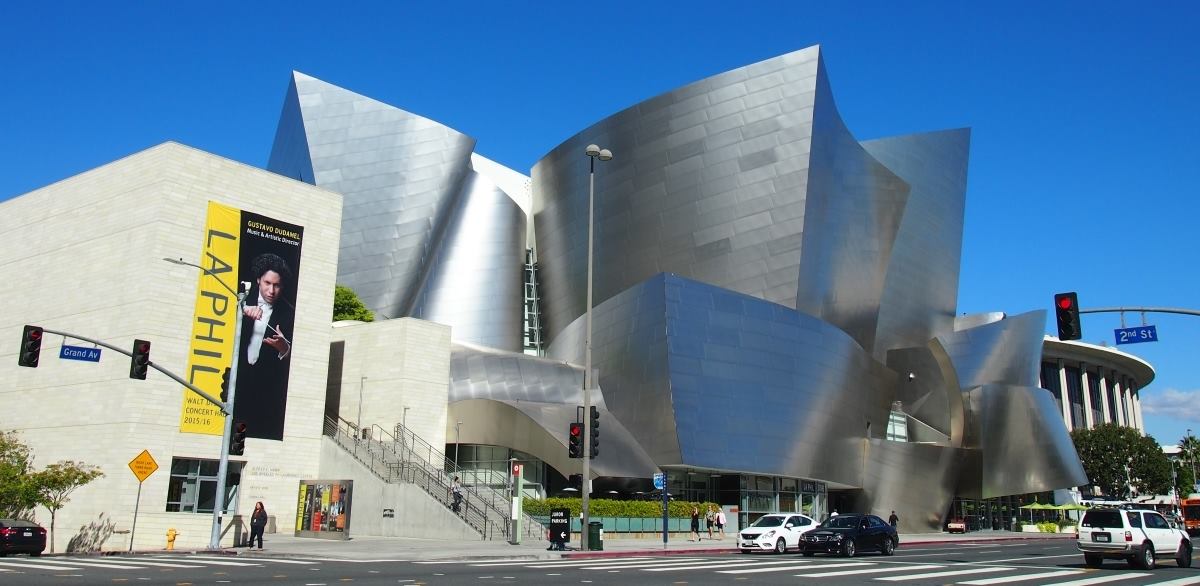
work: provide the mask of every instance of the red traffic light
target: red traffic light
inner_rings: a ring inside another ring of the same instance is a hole
[[[236,433],[245,434],[247,430],[247,424],[243,422],[240,422],[235,425]]]
[[[43,331],[39,329],[31,329],[28,333],[28,338],[33,341],[41,340],[43,333]]]
[[[581,424],[575,423],[570,426],[569,431],[572,436],[578,436],[582,435],[583,428]]]
[[[1060,309],[1067,310],[1071,309],[1073,303],[1073,299],[1069,296],[1064,295],[1057,300],[1057,304]]]

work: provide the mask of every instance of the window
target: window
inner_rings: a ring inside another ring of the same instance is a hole
[[[1170,525],[1166,521],[1161,515],[1153,513],[1148,513],[1144,515],[1146,527],[1156,529],[1169,529]]]
[[[1062,395],[1057,363],[1042,362],[1042,366],[1041,377],[1042,387],[1048,390],[1054,398],[1058,407],[1060,414],[1062,410]]]
[[[1130,511],[1126,513],[1127,517],[1129,521],[1129,525],[1134,528],[1138,528],[1142,527],[1141,515],[1139,513]]]
[[[167,496],[166,512],[212,513],[214,508],[219,462],[215,460],[206,460],[179,458],[173,458]],[[230,461],[226,484],[226,512],[236,512],[236,493],[240,478],[241,465]]]

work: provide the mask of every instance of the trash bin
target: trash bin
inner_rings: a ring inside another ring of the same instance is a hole
[[[603,551],[603,523],[596,521],[590,521],[588,525],[588,551]]]

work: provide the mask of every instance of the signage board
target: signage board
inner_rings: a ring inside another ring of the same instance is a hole
[[[665,476],[662,472],[653,474],[653,485],[656,490],[662,490],[665,485]]]
[[[1137,327],[1114,329],[1114,333],[1117,345],[1147,342],[1154,342],[1158,341],[1156,326],[1152,325],[1146,325]]]
[[[146,481],[144,480],[159,468],[156,462],[147,450],[143,450],[140,454],[127,464],[140,483]]]
[[[73,346],[65,344],[61,346],[59,357],[61,359],[94,362],[99,362],[101,353],[101,348]]]
[[[549,541],[555,544],[564,544],[571,541],[570,516],[570,510],[566,508],[556,508],[551,510],[549,526]]]

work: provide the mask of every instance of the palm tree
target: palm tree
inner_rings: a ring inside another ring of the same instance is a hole
[[[1188,434],[1182,438],[1179,443],[1180,453],[1180,462],[1182,470],[1179,475],[1180,482],[1178,487],[1183,489],[1179,494],[1188,494],[1195,492],[1197,459],[1200,459],[1200,438],[1192,436],[1189,429]],[[1186,478],[1187,482],[1183,482]]]

